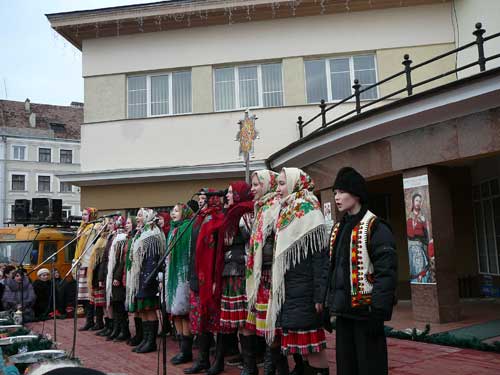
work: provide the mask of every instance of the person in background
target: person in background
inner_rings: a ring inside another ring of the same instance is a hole
[[[34,312],[36,320],[46,320],[50,311],[52,310],[51,302],[52,290],[52,284],[50,278],[50,271],[46,268],[42,268],[37,271],[37,275],[38,279],[33,283],[33,288],[36,296],[36,300],[34,306]]]
[[[28,278],[21,269],[14,271],[14,279],[6,279],[4,294],[2,300],[4,306],[6,310],[15,311],[22,308],[23,316],[23,322],[30,322],[34,320],[34,313],[33,308],[36,298],[33,287]]]

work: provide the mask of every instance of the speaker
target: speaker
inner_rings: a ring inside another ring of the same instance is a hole
[[[38,221],[62,221],[62,199],[36,198],[32,198],[32,216],[33,220]]]
[[[24,199],[16,199],[14,205],[14,221],[26,221],[30,219],[30,200]]]

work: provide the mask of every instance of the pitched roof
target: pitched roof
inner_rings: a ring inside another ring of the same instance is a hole
[[[25,102],[5,100],[0,100],[0,129],[2,133],[28,135],[45,138],[80,140],[80,128],[83,121],[83,106],[62,106],[46,104],[29,103],[29,110],[25,110]],[[35,127],[31,126],[30,121],[31,114],[35,114]]]

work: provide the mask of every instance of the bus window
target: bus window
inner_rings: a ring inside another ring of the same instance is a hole
[[[30,264],[34,265],[38,264],[39,250],[40,245],[39,241],[34,241],[33,244],[33,248],[31,249],[30,260]]]
[[[74,241],[66,247],[65,252],[65,263],[71,263],[74,258],[74,255],[76,251],[76,245],[77,241]],[[65,243],[68,244],[69,242],[69,241]]]
[[[13,242],[8,241],[6,242],[0,242],[0,263],[19,264],[24,258],[23,264],[26,265],[30,264],[31,255],[29,254],[32,250],[32,241],[19,241]],[[38,249],[38,243],[36,240],[35,243],[36,249]]]
[[[45,241],[44,244],[43,257],[43,261],[47,260],[48,258],[58,250],[57,243],[56,241]],[[54,262],[54,258],[53,259],[52,257],[51,262]]]

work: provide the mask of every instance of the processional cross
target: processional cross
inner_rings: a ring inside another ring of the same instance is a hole
[[[254,144],[254,140],[258,138],[258,132],[255,127],[255,122],[258,118],[254,115],[250,115],[248,108],[245,112],[245,116],[242,120],[238,121],[239,126],[239,130],[236,136],[236,141],[239,141],[240,145],[239,153],[243,156],[245,164],[245,181],[250,184],[250,154],[253,150]]]

